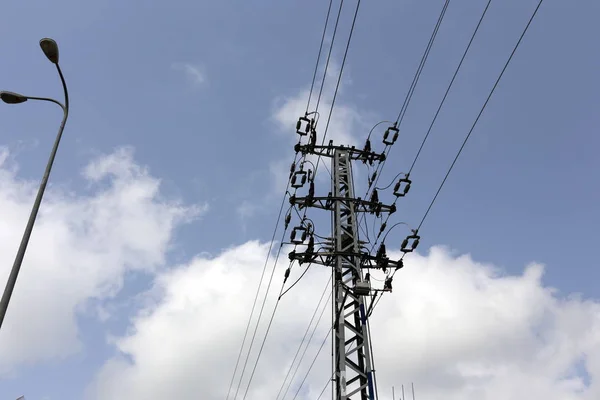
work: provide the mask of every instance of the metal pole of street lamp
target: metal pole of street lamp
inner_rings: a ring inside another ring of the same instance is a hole
[[[63,74],[59,65],[59,53],[57,44],[53,39],[45,38],[40,41],[40,46],[45,55],[56,67],[63,86],[65,101],[64,105],[55,99],[27,96],[11,92],[0,92],[0,97],[5,103],[12,104],[22,103],[28,100],[36,100],[52,102],[58,105],[62,108],[64,115],[57,135],[47,164],[46,169],[38,190],[30,216],[28,221],[3,294],[0,303],[0,327],[1,329],[18,276],[29,241],[35,222],[42,200],[49,177],[60,142],[68,116],[69,108],[69,101],[67,88]]]

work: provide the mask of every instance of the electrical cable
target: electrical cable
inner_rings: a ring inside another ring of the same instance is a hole
[[[450,0],[446,0],[437,21],[426,48],[408,91],[395,124],[396,129],[400,127],[407,109],[409,105],[419,80],[423,69],[427,62],[429,54],[437,36],[440,26],[444,19]],[[379,180],[388,157],[391,147],[386,145],[384,152],[386,156],[385,160],[379,164],[376,171],[377,175],[375,180],[369,187],[365,196],[367,198],[371,186],[375,186]]]
[[[478,32],[484,18],[490,5],[492,0],[488,0],[487,4],[472,35],[468,44],[457,67],[451,80],[442,99],[431,123],[423,140],[413,161],[408,173],[409,174],[411,173],[430,134],[433,127],[442,108],[449,93],[458,74],[476,36]]]
[[[450,0],[446,0],[441,11],[428,43],[421,59],[403,103],[397,119],[394,125],[395,128],[399,128],[402,122],[407,109],[417,85],[424,67],[427,61],[430,52],[446,13]],[[388,159],[387,155],[388,155],[391,148],[387,143],[383,152],[385,159],[377,165],[375,172],[375,178],[368,186],[364,197],[368,198],[370,192],[372,187],[375,188],[382,174],[385,165]],[[367,217],[363,214],[362,218],[363,220]]]
[[[329,385],[332,381],[333,377],[333,375],[332,375],[327,382],[324,387],[317,399],[318,400],[320,400],[325,391]]]
[[[272,282],[277,263],[283,244],[282,243],[279,247],[273,266],[270,277],[262,304],[250,344],[242,372],[240,376],[240,380],[236,389],[235,395],[233,400],[237,399],[237,397],[249,359],[251,350],[252,348],[264,309],[268,295]],[[274,308],[271,320],[271,322],[276,310],[279,300],[278,300]],[[260,351],[259,355],[256,361],[252,375],[253,375],[257,364],[260,357]],[[248,389],[252,379],[251,377],[248,383]],[[266,339],[266,334],[268,334],[268,328],[264,338]],[[281,241],[283,242],[283,236]],[[283,285],[282,290],[283,292]],[[285,236],[285,230],[284,233]],[[270,322],[269,325],[270,328]]]
[[[490,92],[487,97],[474,122],[467,134],[444,178],[424,215],[416,231],[417,231],[421,228],[437,198],[446,181],[463,150],[466,144],[491,98],[513,57],[520,45],[531,24],[544,0],[539,0],[537,5],[520,36],[509,57],[503,67]],[[382,296],[380,296],[370,311],[369,315],[371,315]],[[400,260],[402,260],[406,254],[405,252]],[[391,274],[392,279],[396,271]]]
[[[332,300],[332,293],[330,293],[327,301],[321,312],[317,321],[314,327],[306,345],[303,352],[297,365],[285,391],[281,399],[284,400],[291,386],[308,349],[320,322],[330,300]],[[331,333],[331,327],[329,331]],[[319,348],[319,353],[321,350]],[[323,345],[322,343],[321,349]],[[313,363],[314,365],[314,360]]]
[[[275,304],[274,309],[268,324],[259,352],[251,374],[249,380],[248,384],[243,397],[243,400],[245,400],[247,396],[249,390],[259,361],[266,342],[276,311],[279,304],[279,298]],[[283,289],[283,284],[280,292],[280,296]]]
[[[293,288],[296,284],[300,282],[300,281],[304,276],[312,265],[312,263],[309,263],[309,264],[305,269],[297,280],[287,289],[281,294],[280,295],[278,299],[279,300]]]
[[[319,48],[318,55],[314,71],[310,90],[306,108],[306,114],[308,114],[311,99],[313,91],[319,64],[327,28],[329,20],[333,0],[330,0],[325,23],[321,40]]]
[[[429,136],[440,112],[450,91],[459,72],[468,53],[488,10],[492,0],[488,0],[488,3],[483,11],[476,27],[472,34],[459,63],[440,103],[432,121],[422,142],[406,176],[410,176],[413,169]],[[377,244],[378,238],[377,239],[373,247]],[[389,218],[389,214],[387,218],[385,224]],[[395,180],[401,173],[394,178]]]
[[[325,286],[325,288],[313,313],[306,330],[296,352],[292,361],[277,395],[275,400],[278,400],[288,378],[293,366],[304,343],[309,332],[315,317],[321,305],[321,303],[326,293],[328,288],[331,281],[331,276],[330,278]],[[326,308],[327,302],[325,306]]]
[[[405,114],[413,94],[423,69],[440,27],[444,17],[449,4],[450,0],[446,0],[437,23],[435,27],[429,42],[426,48],[425,52],[422,57],[421,62],[418,68],[408,93],[396,120],[395,126],[399,126],[400,125]]]
[[[315,363],[323,347],[332,331],[332,328],[330,328],[325,338],[322,342],[312,362],[299,387],[292,400],[295,400],[299,393]]]
[[[342,61],[338,78],[335,89],[334,94],[329,112],[325,129],[322,140],[321,145],[323,145],[325,141],[330,124],[333,111],[337,97],[341,80],[347,57],[357,18],[361,1],[362,0],[358,0],[354,15],[352,24],[347,43],[345,50],[344,56]],[[321,155],[319,155],[317,161],[316,168],[317,170],[321,159]],[[340,6],[340,13],[341,11],[341,4]],[[315,176],[317,171],[315,169]],[[333,48],[333,42],[332,45]]]
[[[288,183],[282,200],[279,212],[267,254],[259,282],[256,294],[254,299],[252,309],[247,324],[235,367],[227,394],[227,400],[228,400],[239,365],[241,357],[251,323],[262,284],[267,267],[272,248],[280,221],[285,202],[286,194],[291,180],[288,179]],[[240,376],[240,384],[242,378]],[[237,390],[236,392],[236,398],[237,396]]]
[[[536,8],[531,16],[518,41],[511,53],[502,70],[478,114],[474,122],[464,140],[444,178],[417,228],[417,232],[421,228],[446,181],[463,150],[486,107],[512,59],[530,26],[544,0],[540,0]]]
[[[325,68],[323,74],[323,78],[321,82],[321,85],[318,97],[316,106],[315,111],[318,111],[323,90],[325,82],[330,61],[333,48],[334,45],[340,18],[343,6],[344,0],[341,0],[335,25],[329,50]]]

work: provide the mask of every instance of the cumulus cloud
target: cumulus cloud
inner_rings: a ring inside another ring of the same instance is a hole
[[[189,82],[194,85],[199,85],[203,84],[206,80],[205,74],[202,67],[198,65],[196,65],[189,63],[173,63],[171,67],[175,70],[184,73]]]
[[[393,293],[385,296],[376,308],[371,321],[380,399],[391,399],[391,386],[415,381],[418,398],[442,398],[450,400],[503,400],[507,398],[573,400],[591,400],[600,397],[600,303],[574,296],[565,297],[543,283],[543,266],[535,264],[527,266],[521,275],[511,276],[492,266],[476,262],[467,255],[455,256],[447,248],[435,247],[426,255],[414,255],[407,259],[406,267],[396,275]],[[183,398],[224,399],[226,395],[267,249],[265,244],[249,242],[226,250],[216,257],[198,257],[186,264],[162,273],[148,295],[154,301],[135,317],[128,333],[115,342],[117,355],[106,363],[89,389],[89,397],[98,400],[121,398],[161,399],[166,397]],[[247,398],[251,400],[275,398],[329,275],[325,268],[314,266],[299,285],[282,299]],[[302,400],[316,399],[330,376],[329,346],[327,342],[298,398]],[[327,309],[287,398],[292,398],[329,329],[330,317]],[[278,292],[286,263],[284,256],[276,271],[273,290]],[[252,353],[238,398],[242,396],[256,356],[256,348]],[[273,292],[265,309],[266,321],[274,306]],[[257,348],[265,330],[265,321],[258,331]],[[294,267],[291,282],[305,267]]]
[[[163,198],[160,192],[160,181],[149,174],[147,170],[134,162],[132,149],[122,147],[111,154],[101,156],[91,161],[83,171],[83,177],[89,186],[85,195],[77,195],[63,187],[50,186],[47,190],[29,245],[13,297],[0,334],[0,375],[13,372],[19,365],[68,356],[80,348],[76,315],[86,310],[90,300],[103,300],[116,295],[122,288],[126,272],[154,273],[163,266],[175,229],[183,223],[201,214],[204,207],[190,207]],[[6,282],[39,182],[19,179],[15,165],[10,165],[8,149],[3,149],[0,153],[0,282]],[[99,319],[107,319],[106,311],[100,308]]]

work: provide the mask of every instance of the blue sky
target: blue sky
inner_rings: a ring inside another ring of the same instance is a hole
[[[249,307],[240,299],[252,297],[282,196],[281,179],[293,157],[294,124],[311,79],[327,4],[318,1],[288,2],[265,1],[81,2],[60,0],[50,3],[40,1],[5,3],[0,14],[0,88],[35,96],[61,97],[60,80],[37,46],[40,38],[48,36],[58,41],[71,99],[71,114],[51,178],[51,186],[20,279],[2,332],[0,360],[0,396],[11,399],[25,393],[28,399],[117,399],[115,393],[148,399],[177,390],[182,399],[198,390],[191,370],[203,371],[197,360],[218,364],[228,385]],[[553,316],[547,339],[567,336],[579,317],[590,334],[574,343],[592,343],[600,337],[596,259],[599,189],[594,177],[599,168],[598,105],[600,55],[595,51],[600,4],[591,0],[570,3],[547,0],[542,6],[422,230],[420,253],[405,272],[404,288],[389,296],[388,312],[403,311],[400,301],[417,287],[431,288],[408,301],[442,307],[437,321],[374,317],[374,339],[402,350],[389,331],[406,331],[408,320],[428,331],[452,314],[465,327],[477,313],[443,312],[443,302],[433,301],[435,291],[463,299],[482,273],[498,290],[498,302],[514,306],[524,330],[531,332],[529,312],[544,310]],[[330,130],[334,138],[348,137],[361,145],[373,124],[396,117],[444,1],[387,1],[362,3]],[[492,5],[412,175],[413,187],[394,218],[416,226],[538,1],[495,1]],[[1,182],[0,279],[5,280],[61,115],[57,106],[31,103],[0,107]],[[482,11],[483,0],[451,3],[404,120],[399,142],[393,148],[382,179],[386,183],[411,162]],[[500,371],[489,372],[489,383],[477,393],[465,369],[451,376],[414,372],[383,357],[393,379],[382,372],[382,386],[417,381],[417,387],[433,395],[441,388],[450,396],[496,400],[495,393],[511,393]],[[188,364],[166,357],[140,356],[163,341],[177,344],[180,331],[157,319],[179,300],[170,284],[190,285],[190,321],[198,321],[194,328],[181,325],[200,341],[180,339],[192,355]],[[287,304],[263,368],[284,369],[277,361],[294,350],[276,335],[294,332],[293,304]],[[334,71],[339,68],[355,2],[348,2],[341,17],[340,36],[333,51]],[[475,348],[446,355],[448,364],[477,353],[477,368],[494,363],[495,352]],[[252,396],[271,395],[267,371],[262,371]],[[519,349],[526,335],[498,338],[498,348]],[[586,346],[570,355],[557,376],[591,353]],[[445,284],[446,268],[464,280],[465,290],[451,289]],[[575,370],[585,380],[597,373],[600,357]],[[579,394],[563,392],[561,399],[589,399],[599,387],[591,385]],[[406,341],[416,346],[462,349],[460,343],[429,342]],[[530,386],[532,397],[555,392],[554,382]],[[324,285],[318,271],[298,301]],[[532,262],[546,266],[539,280],[523,271]],[[397,229],[388,238],[388,247],[397,249],[406,232]],[[422,354],[412,360],[425,370],[436,359]],[[159,384],[149,371],[170,364]],[[453,304],[459,306],[494,297],[489,293]],[[223,388],[212,387],[203,398],[218,399]],[[329,104],[335,73],[327,80],[325,102]],[[219,348],[218,362],[202,349]],[[326,376],[315,373],[318,394]],[[215,297],[211,301],[196,293],[202,288]],[[522,284],[537,295],[519,295]],[[364,188],[365,172],[356,171],[360,186]],[[436,271],[420,276],[416,265]],[[322,219],[320,230],[326,234],[330,224]],[[140,369],[126,367],[122,357]],[[203,386],[220,384],[207,378]],[[300,313],[310,315],[312,304]]]

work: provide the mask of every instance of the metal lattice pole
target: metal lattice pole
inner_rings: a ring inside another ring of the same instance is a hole
[[[336,255],[333,262],[335,273],[335,307],[334,336],[335,394],[335,400],[357,399],[366,400],[374,399],[372,374],[370,362],[369,341],[364,301],[364,297],[355,293],[355,285],[362,280],[362,272],[359,258],[351,255],[359,253],[358,231],[356,213],[354,207],[354,193],[351,163],[348,150],[336,150],[332,159],[332,168],[334,172],[332,191],[336,199],[333,212],[333,236]]]

